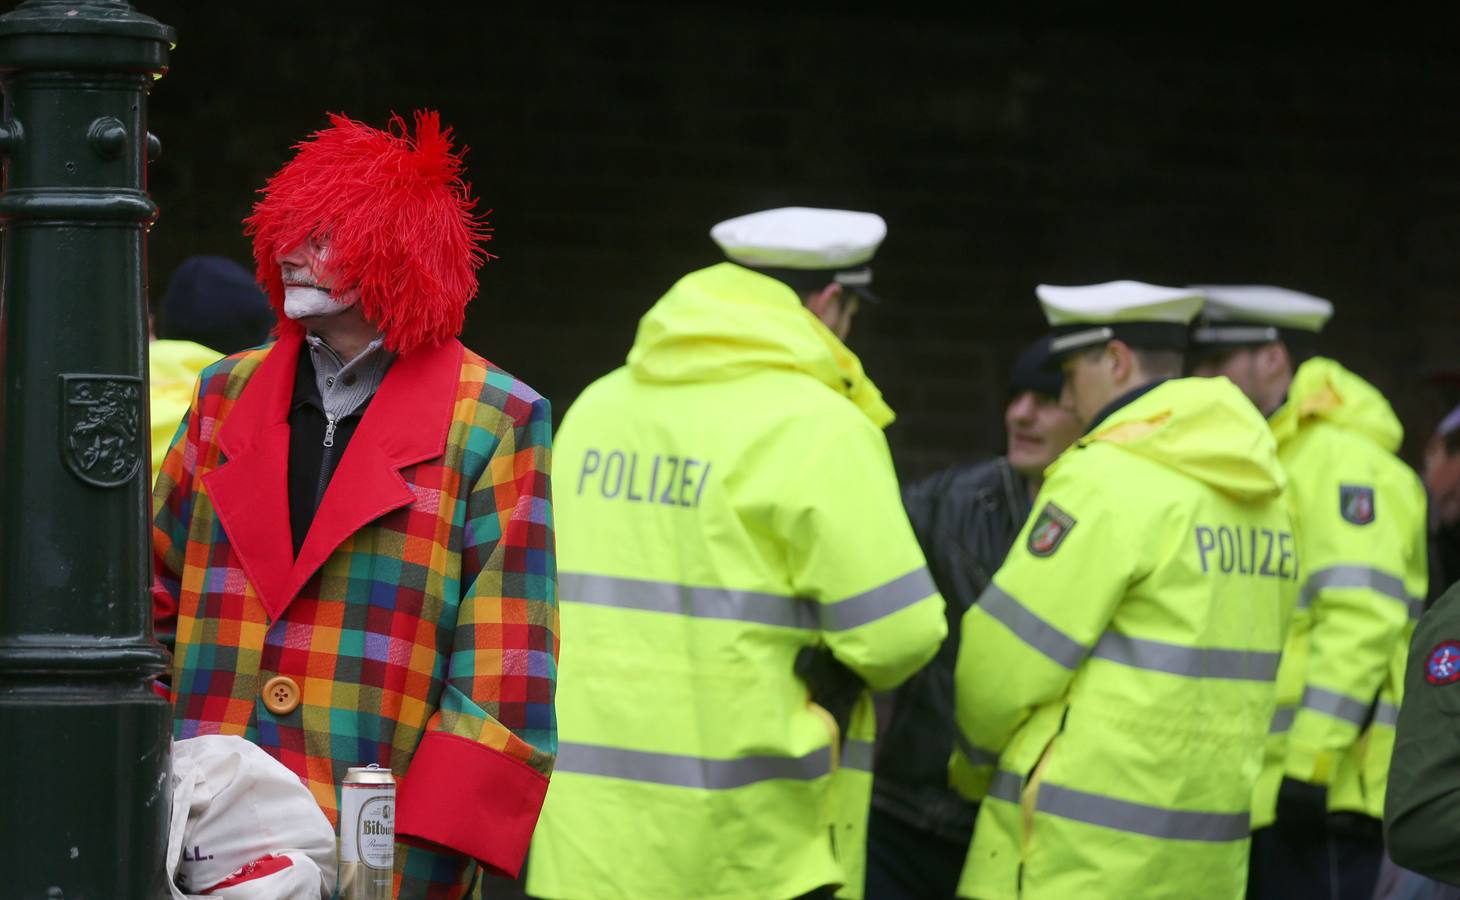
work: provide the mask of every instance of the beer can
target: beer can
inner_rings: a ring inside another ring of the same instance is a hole
[[[342,900],[392,900],[395,831],[395,781],[390,770],[373,764],[365,767],[350,767],[342,784],[339,827],[338,897]]]

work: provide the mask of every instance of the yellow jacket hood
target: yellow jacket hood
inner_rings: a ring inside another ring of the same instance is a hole
[[[1147,458],[1199,480],[1224,493],[1246,500],[1280,496],[1286,484],[1270,429],[1250,401],[1226,378],[1183,378],[1162,383],[1116,411],[1076,443],[1077,448],[1101,442]]]
[[[1315,357],[1302,364],[1296,372],[1286,402],[1272,415],[1271,426],[1280,443],[1290,439],[1306,421],[1320,419],[1365,437],[1390,453],[1397,453],[1403,438],[1403,427],[1391,406],[1379,391],[1365,380],[1331,359]]]
[[[868,418],[883,428],[895,417],[857,358],[830,330],[802,305],[794,292],[785,284],[738,265],[723,263],[685,275],[642,318],[627,363],[633,377],[648,382],[677,383],[727,380],[765,369],[785,369],[807,374],[850,399]]]

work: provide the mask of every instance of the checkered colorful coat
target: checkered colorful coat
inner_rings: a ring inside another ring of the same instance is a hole
[[[548,401],[453,340],[412,351],[395,360],[348,445],[296,560],[292,551],[287,494],[288,412],[301,339],[291,334],[272,346],[229,357],[202,372],[196,396],[162,467],[154,495],[154,620],[158,639],[174,651],[170,680],[175,738],[234,733],[255,741],[298,774],[333,822],[337,822],[339,787],[348,767],[375,763],[392,768],[400,782],[397,825],[397,888],[401,897],[460,897],[474,874],[473,860],[496,872],[515,873],[522,864],[557,751],[554,709],[558,621],[549,481],[550,417]],[[262,703],[261,688],[277,674],[297,681],[303,701],[291,713],[276,716]]]

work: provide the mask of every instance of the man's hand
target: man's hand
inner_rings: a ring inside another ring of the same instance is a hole
[[[865,689],[865,684],[855,673],[835,658],[827,647],[804,647],[796,657],[794,672],[807,684],[812,701],[823,707],[833,716],[844,740],[852,713],[858,700]]]

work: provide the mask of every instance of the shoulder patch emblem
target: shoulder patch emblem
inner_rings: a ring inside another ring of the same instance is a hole
[[[1430,653],[1426,662],[1425,671],[1426,680],[1433,685],[1448,685],[1460,680],[1460,641],[1446,640],[1437,645]]]
[[[1038,515],[1028,535],[1027,548],[1031,554],[1041,557],[1047,557],[1053,554],[1064,539],[1077,523],[1076,519],[1052,502],[1047,502]]]
[[[1366,525],[1374,522],[1376,513],[1373,488],[1369,486],[1355,485],[1340,485],[1340,511],[1343,518],[1350,523],[1358,525]]]

